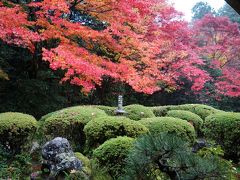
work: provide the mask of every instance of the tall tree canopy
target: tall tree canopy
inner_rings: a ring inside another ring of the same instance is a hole
[[[207,14],[215,14],[215,12],[213,8],[206,2],[199,1],[201,2],[198,2],[193,6],[192,11],[193,15],[192,19],[195,20],[201,19],[203,17]]]
[[[216,92],[227,96],[236,97],[240,97],[240,56],[240,32],[237,23],[233,23],[226,17],[215,17],[211,15],[206,15],[201,19],[195,22],[193,30],[194,34],[194,37],[198,53],[205,61],[210,61],[211,67],[212,69],[216,68],[221,70],[222,74],[218,77],[212,77],[216,86]]]
[[[217,15],[220,16],[225,16],[229,18],[232,22],[238,22],[236,23],[240,24],[240,16],[229,4],[225,3],[223,7],[218,10]]]
[[[180,19],[180,14],[163,0],[132,0],[128,1],[124,0],[104,0],[100,1],[90,0],[45,0],[25,3],[12,1],[0,1],[0,40],[11,45],[28,49],[32,54],[33,59],[42,59],[50,63],[50,68],[54,70],[61,69],[65,71],[65,75],[62,80],[81,86],[83,91],[87,93],[94,89],[96,85],[101,86],[102,80],[105,75],[128,84],[136,91],[150,94],[161,89],[168,90],[172,90],[180,87],[182,77],[186,78],[193,83],[192,89],[198,91],[202,89],[206,81],[210,79],[209,75],[199,67],[204,63],[192,49],[191,33],[188,28],[186,23]],[[85,21],[77,21],[74,17],[77,13],[83,14],[90,18]],[[92,21],[98,23],[97,27],[90,25]]]

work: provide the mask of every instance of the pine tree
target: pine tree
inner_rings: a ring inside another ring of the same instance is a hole
[[[136,179],[140,180],[147,179],[155,179],[161,176],[165,173],[171,180],[178,180],[182,179],[186,180],[201,179],[209,178],[212,179],[229,179],[230,175],[230,168],[229,163],[217,156],[210,155],[203,157],[197,154],[192,152],[192,148],[185,142],[180,138],[172,134],[162,133],[156,136],[150,135],[146,135],[138,139],[135,144],[133,151],[129,155],[127,161],[126,173],[123,179]]]

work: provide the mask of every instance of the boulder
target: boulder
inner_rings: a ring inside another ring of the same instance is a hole
[[[47,142],[42,148],[42,153],[43,161],[42,168],[45,169],[47,168],[50,172],[50,176],[57,176],[60,172],[64,171],[69,172],[72,170],[81,170],[82,168],[82,162],[75,156],[70,144],[67,139],[60,137],[59,137]]]

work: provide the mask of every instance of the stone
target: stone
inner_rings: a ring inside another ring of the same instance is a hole
[[[75,156],[70,144],[67,139],[60,137],[59,137],[47,142],[42,148],[42,154],[43,160],[42,167],[47,168],[48,168],[51,176],[57,176],[60,172],[65,171],[69,172],[72,170],[81,170],[82,168],[82,162]]]
[[[31,154],[40,149],[40,147],[39,143],[35,141],[35,142],[32,143],[32,148],[31,146],[30,154]]]
[[[127,113],[123,108],[123,97],[124,96],[120,95],[118,97],[118,107],[115,111],[115,115],[119,115],[119,116],[127,114]]]
[[[205,147],[208,147],[208,144],[205,139],[198,139],[196,143],[194,145],[192,149],[192,152],[196,153],[197,152],[201,149]]]

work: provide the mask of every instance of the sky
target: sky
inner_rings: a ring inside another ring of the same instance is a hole
[[[174,7],[179,11],[183,12],[185,14],[184,18],[188,21],[190,21],[192,16],[191,11],[192,7],[198,2],[201,1],[206,2],[212,6],[215,10],[217,10],[225,4],[225,1],[223,0],[168,0],[173,3],[174,3]]]

